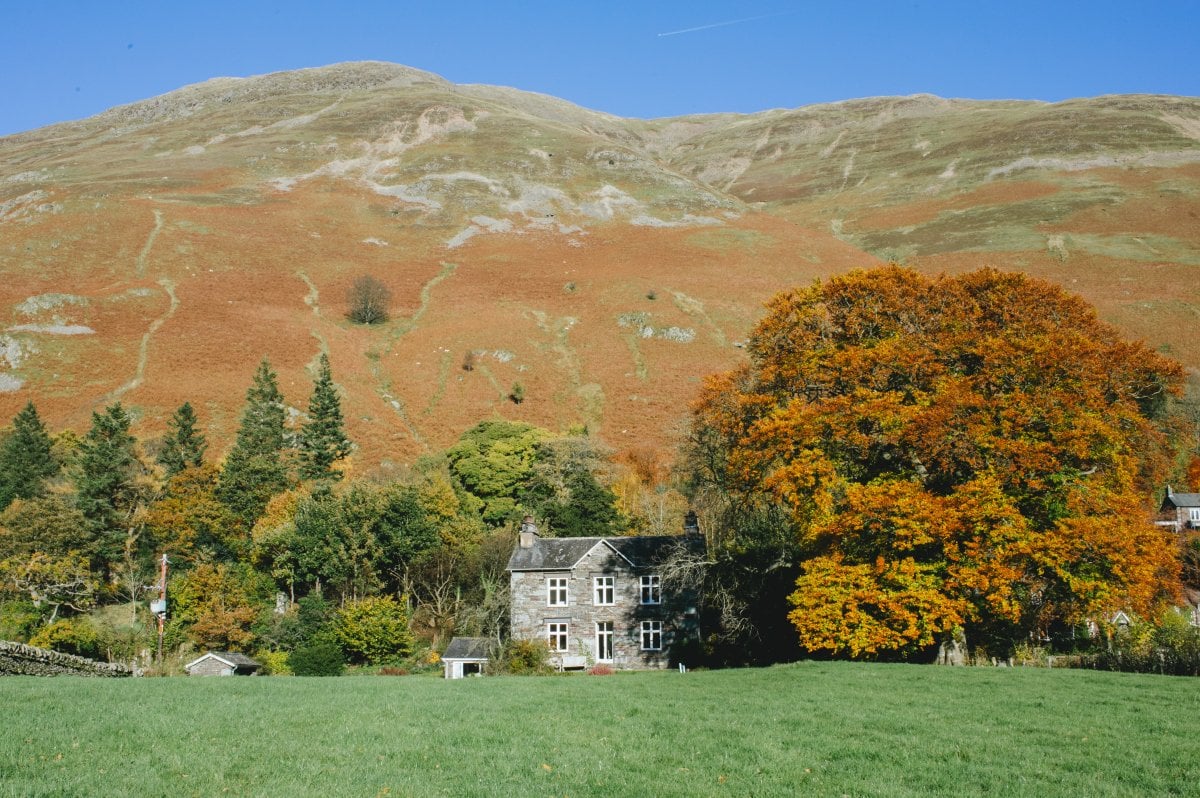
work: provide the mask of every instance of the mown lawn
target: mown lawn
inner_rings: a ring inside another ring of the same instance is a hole
[[[1200,795],[1200,682],[1183,678],[1042,669],[951,669],[926,666],[804,663],[767,669],[552,677],[492,677],[449,682],[429,677],[247,678],[101,680],[0,678],[0,796],[493,796],[922,795],[1135,796]]]

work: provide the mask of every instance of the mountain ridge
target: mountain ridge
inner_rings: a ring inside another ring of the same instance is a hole
[[[198,406],[217,452],[230,442],[243,392],[258,358],[270,355],[297,415],[316,354],[330,353],[363,467],[406,460],[449,442],[474,421],[500,414],[561,430],[583,424],[616,449],[670,450],[678,439],[682,411],[703,375],[732,367],[765,298],[794,284],[893,259],[930,272],[986,266],[1020,269],[1076,289],[1126,332],[1173,352],[1196,374],[1200,347],[1185,331],[1200,312],[1200,99],[1120,94],[1059,103],[944,99],[927,95],[864,99],[747,113],[628,120],[515,88],[453,84],[432,73],[383,62],[356,63],[202,82],[92,117],[0,138],[0,418],[32,397],[53,425],[85,426],[90,409],[118,398],[134,407],[142,433],[152,437],[185,398]],[[344,321],[346,290],[364,272],[383,280],[393,292],[393,321],[376,329]],[[517,381],[529,397],[518,406],[506,398]],[[478,369],[462,369],[467,353],[480,353]]]

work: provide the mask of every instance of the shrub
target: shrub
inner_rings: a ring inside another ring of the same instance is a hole
[[[144,624],[131,624],[107,622],[102,619],[92,618],[98,637],[97,649],[103,657],[112,662],[134,662],[142,655],[156,650],[156,635],[152,627]]]
[[[336,640],[326,635],[319,635],[293,651],[288,657],[288,664],[295,676],[341,676],[346,668],[342,651]]]
[[[612,667],[606,664],[597,664],[588,671],[589,675],[600,676],[614,675],[615,671]]]
[[[1102,670],[1200,676],[1200,629],[1191,626],[1184,614],[1168,609],[1157,623],[1135,622],[1129,629],[1113,632],[1104,651],[1090,657],[1081,658],[1084,665]]]
[[[27,641],[31,635],[35,633],[40,619],[40,613],[37,607],[30,601],[26,599],[17,599],[8,601],[0,602],[0,640],[8,640],[20,642]]]
[[[549,650],[544,640],[516,639],[510,639],[505,645],[497,662],[495,670],[500,673],[521,675],[550,673]]]
[[[254,653],[254,658],[263,665],[263,675],[292,675],[293,671],[289,664],[289,653],[285,651],[273,650],[260,650]]]
[[[92,658],[99,657],[99,636],[94,626],[87,617],[74,618],[60,619],[40,630],[30,638],[30,645],[53,650],[63,653]]]
[[[318,593],[313,593],[299,599],[297,606],[298,635],[300,640],[306,640],[318,634],[333,622],[335,615],[335,608]]]
[[[525,387],[519,382],[515,382],[513,385],[508,398],[515,404],[521,404],[525,398]]]
[[[334,626],[335,632],[342,647],[353,660],[373,665],[394,661],[411,653],[413,646],[413,637],[408,627],[408,618],[405,606],[390,596],[368,597],[348,604],[338,611]]]

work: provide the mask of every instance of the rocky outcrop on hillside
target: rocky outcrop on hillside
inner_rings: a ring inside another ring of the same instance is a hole
[[[363,62],[241,78],[218,78],[80,120],[0,139],[0,425],[32,399],[53,429],[86,430],[93,409],[118,399],[134,410],[139,436],[150,440],[183,401],[204,406],[204,430],[215,454],[232,443],[244,390],[257,361],[268,356],[298,417],[317,352],[328,354],[339,382],[358,469],[401,463],[448,445],[477,420],[498,415],[560,431],[580,424],[617,450],[674,449],[682,418],[704,375],[733,367],[745,357],[739,349],[772,293],[855,268],[896,260],[930,274],[989,266],[1018,270],[1062,284],[1097,306],[1103,318],[1185,363],[1200,394],[1200,341],[1192,333],[1200,299],[1200,98],[1117,95],[1057,103],[885,97],[755,113],[629,120],[514,88],[462,84],[393,63]],[[393,297],[390,322],[365,328],[346,321],[348,289],[363,274],[381,280]],[[504,352],[474,371],[454,367],[460,356]],[[508,387],[519,382],[530,394],[518,405],[510,400]]]
[[[54,676],[127,677],[135,675],[133,669],[119,663],[107,663],[14,642],[0,641],[0,675]]]

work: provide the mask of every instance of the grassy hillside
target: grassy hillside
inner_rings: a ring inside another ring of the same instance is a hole
[[[423,677],[82,680],[18,678],[0,680],[7,734],[0,738],[0,796],[127,795],[398,795],[511,796],[544,795],[696,796],[707,795],[1087,795],[1092,796],[1195,795],[1200,766],[1188,749],[1200,703],[1191,680],[1098,672],[805,663],[762,670],[555,677],[493,677],[452,682]]]
[[[435,75],[391,64],[361,63],[200,84],[86,119],[0,139],[0,417],[4,421],[32,397],[52,426],[86,427],[92,409],[117,399],[132,407],[143,438],[159,433],[172,409],[189,399],[220,453],[231,440],[244,390],[260,356],[271,357],[291,405],[305,407],[312,363],[327,351],[342,389],[359,469],[443,447],[478,419],[501,415],[557,429],[583,424],[615,448],[672,447],[684,408],[704,374],[730,368],[765,299],[781,288],[893,258],[932,272],[995,265],[1057,280],[1097,304],[1105,317],[1198,369],[1200,345],[1191,333],[1200,305],[1200,100],[1174,97],[1112,97],[1058,103],[949,101],[931,97],[879,98],[789,110],[646,121],[622,119],[516,89],[455,85]],[[392,322],[369,330],[345,322],[347,287],[362,273],[382,279],[394,294]],[[520,407],[505,398],[517,380],[527,389]],[[468,373],[459,366],[468,351],[483,365]]]

